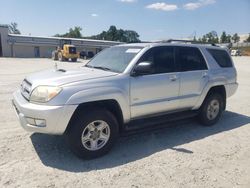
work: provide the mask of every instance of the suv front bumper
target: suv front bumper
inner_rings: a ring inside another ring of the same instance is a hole
[[[13,98],[12,103],[16,112],[18,118],[22,127],[27,131],[43,133],[50,134],[55,134],[60,135],[64,133],[70,120],[70,119],[74,112],[77,107],[77,105],[72,105],[52,106],[36,104],[31,103],[24,98],[21,93],[19,89],[18,91],[17,91],[13,94]],[[41,125],[31,124],[29,120],[35,119],[38,123],[40,121],[45,122]]]

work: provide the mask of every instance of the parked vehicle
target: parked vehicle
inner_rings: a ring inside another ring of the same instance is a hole
[[[241,55],[240,50],[231,50],[231,56],[240,56]]]
[[[68,61],[70,58],[72,62],[76,62],[79,55],[76,50],[76,47],[73,45],[68,44],[64,44],[62,48],[62,49],[59,47],[58,46],[57,50],[53,51],[52,54],[52,59],[55,60],[64,61]]]
[[[85,51],[81,51],[79,56],[81,57],[79,58],[86,59],[90,59],[94,57],[94,53],[91,51],[87,52]]]
[[[87,53],[87,57],[90,59],[94,57],[94,52],[90,51]]]
[[[86,59],[87,59],[87,53],[85,51],[81,51],[79,55],[81,57],[79,58]]]
[[[87,159],[98,157],[107,153],[112,148],[121,132],[184,118],[197,116],[202,125],[211,126],[217,122],[226,108],[226,99],[234,94],[238,88],[236,70],[229,54],[224,48],[199,44],[162,42],[156,43],[125,44],[112,47],[104,50],[96,56],[85,66],[75,70],[49,70],[27,76],[23,81],[20,89],[14,93],[13,103],[22,127],[29,131],[50,134],[66,135],[71,150],[78,156]]]

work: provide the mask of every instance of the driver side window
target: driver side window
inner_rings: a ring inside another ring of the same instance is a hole
[[[167,46],[163,47],[155,47],[151,49],[150,49],[143,55],[139,61],[140,62],[149,61],[147,62],[152,62],[152,70],[151,74],[157,74],[166,73],[175,72],[175,68],[174,47],[170,47]]]

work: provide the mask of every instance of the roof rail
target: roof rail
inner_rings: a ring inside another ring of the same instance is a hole
[[[177,39],[171,39],[167,40],[160,41],[160,42],[164,43],[179,42],[185,43],[196,44],[205,44],[215,46],[217,46],[215,43],[203,42],[191,40],[187,40]]]

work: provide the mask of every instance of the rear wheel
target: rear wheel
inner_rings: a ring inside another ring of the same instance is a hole
[[[104,109],[95,109],[90,112],[85,112],[76,114],[75,120],[70,124],[70,128],[67,134],[68,141],[71,149],[78,157],[85,159],[90,159],[94,158],[99,157],[107,153],[111,149],[115,142],[118,136],[118,123],[116,119],[112,113]]]
[[[72,62],[76,62],[77,60],[77,58],[72,58],[71,60]]]
[[[213,94],[209,94],[206,98],[200,109],[199,118],[200,122],[204,125],[207,126],[211,126],[215,124],[220,118],[223,110],[223,99],[221,95],[216,93],[211,93]]]

